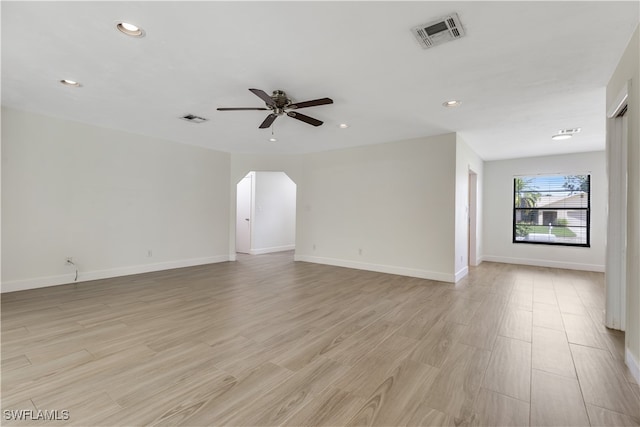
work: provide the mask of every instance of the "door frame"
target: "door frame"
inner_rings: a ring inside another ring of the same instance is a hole
[[[626,264],[627,202],[627,177],[628,119],[623,114],[628,104],[629,83],[627,83],[607,111],[607,144],[606,149],[608,186],[607,227],[606,260],[605,265],[605,325],[610,329],[626,330]]]

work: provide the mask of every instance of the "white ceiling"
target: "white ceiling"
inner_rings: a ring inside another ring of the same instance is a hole
[[[639,19],[639,1],[535,2],[398,2],[176,2],[2,2],[2,104],[6,106],[230,152],[273,153],[301,153],[380,143],[456,131],[486,160],[599,150],[605,147],[605,87]],[[330,96],[335,103],[300,111],[326,122],[317,128],[284,116],[275,121],[277,143],[268,142],[272,130],[257,129],[267,113],[263,111],[217,112],[216,107],[261,107],[265,104],[247,89],[284,90],[295,102]],[[423,51],[409,29],[456,11],[467,33],[465,38]],[[135,23],[146,30],[145,38],[135,39],[123,35],[114,28],[119,20]],[[582,127],[582,132],[569,141],[557,142],[549,138],[560,129]],[[203,124],[188,123],[177,118],[189,112],[211,119]],[[450,98],[463,100],[460,108],[444,109],[441,104]],[[67,88],[58,82],[65,78],[82,82],[82,88]],[[337,128],[342,122],[350,124],[348,129]]]

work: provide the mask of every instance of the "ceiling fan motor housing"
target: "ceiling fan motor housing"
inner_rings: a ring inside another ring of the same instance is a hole
[[[271,97],[276,105],[274,106],[267,104],[267,107],[273,110],[275,114],[281,115],[285,113],[284,109],[291,104],[291,100],[287,97],[285,92],[281,90],[274,90]]]

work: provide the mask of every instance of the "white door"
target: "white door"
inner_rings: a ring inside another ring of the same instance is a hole
[[[469,169],[469,180],[468,221],[468,266],[477,266],[476,242],[477,226],[477,174]]]
[[[252,193],[252,174],[248,174],[237,184],[236,229],[236,252],[243,253],[250,253],[251,245],[251,215]]]

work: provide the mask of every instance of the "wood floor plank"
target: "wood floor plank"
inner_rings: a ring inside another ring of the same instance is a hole
[[[455,418],[449,415],[431,408],[424,404],[421,404],[406,424],[407,427],[420,427],[441,426],[452,427],[457,425]]]
[[[368,309],[362,310],[348,318],[334,327],[327,330],[292,349],[282,356],[272,360],[277,364],[291,370],[297,370],[309,363],[317,357],[322,356],[336,347],[359,331],[364,328],[387,312],[390,306],[387,302],[383,302]]]
[[[86,426],[90,418],[99,418],[103,419],[118,412],[121,408],[103,391],[98,389],[94,390],[73,391],[66,390],[59,393],[33,398],[32,400],[36,407],[40,409],[66,410],[69,414],[69,422],[64,424],[79,426]]]
[[[496,341],[484,379],[483,384],[484,388],[524,401],[529,402],[530,397],[531,353],[531,344],[527,342],[499,336]]]
[[[591,319],[588,315],[578,315],[566,313],[562,313],[562,317],[569,343],[576,344],[603,349],[607,349],[607,346],[603,338],[600,333],[596,328]]]
[[[585,402],[636,418],[640,417],[640,406],[623,373],[615,360],[608,351],[572,344],[570,346]]]
[[[481,387],[474,406],[474,418],[471,424],[479,426],[529,426],[529,403],[482,388]]]
[[[171,410],[162,409],[166,414],[151,425],[185,425],[189,426],[222,425],[227,425],[229,420],[242,414],[257,397],[268,394],[270,390],[280,384],[292,375],[290,371],[267,362],[255,369],[242,379],[230,384],[223,379],[219,387],[212,394],[209,387],[205,386],[202,389],[198,388],[196,396],[189,396],[189,399]],[[150,411],[149,415],[153,415],[154,411]]]
[[[44,363],[33,365],[30,363],[26,364],[19,369],[9,370],[2,372],[2,385],[3,391],[7,392],[16,390],[20,388],[24,389],[26,384],[39,384],[52,377],[69,371],[90,361],[95,360],[94,356],[85,350],[81,350]]]
[[[532,354],[532,368],[571,378],[576,378],[575,368],[568,341],[564,332],[545,328],[533,327]]]
[[[283,426],[297,427],[302,426],[323,426],[330,427],[344,425],[350,420],[364,403],[365,398],[349,393],[338,388],[329,387],[315,397],[285,422]]]
[[[156,353],[143,345],[139,345],[118,353],[113,354],[96,360],[84,350],[67,357],[60,363],[56,362],[54,371],[50,371],[47,365],[40,367],[32,365],[33,369],[37,369],[37,375],[22,377],[23,373],[18,370],[11,371],[7,374],[19,376],[20,380],[7,384],[3,374],[2,395],[3,401],[18,401],[51,393],[57,393],[60,389],[73,388],[90,389],[115,374],[136,365],[142,364]]]
[[[375,321],[353,335],[350,339],[339,344],[325,353],[325,356],[346,365],[352,366],[356,364],[367,355],[374,351],[379,344],[383,342],[398,329],[398,325],[394,323],[380,319]]]
[[[2,360],[1,369],[5,373],[14,369],[24,368],[25,367],[31,365],[30,360],[24,355],[18,355]]]
[[[375,351],[371,353],[362,359],[355,365],[350,368],[334,385],[339,388],[350,393],[367,399],[383,381],[390,376],[395,369],[406,359],[419,342],[416,340],[399,335],[392,335],[377,347]]]
[[[235,378],[219,370],[209,370],[185,384],[180,384],[176,387],[159,394],[154,394],[145,400],[120,410],[112,414],[97,414],[87,419],[87,425],[102,425],[125,426],[135,425],[146,426],[167,424],[168,425],[178,425],[186,419],[195,414],[206,404],[217,397],[230,395],[238,384]],[[274,366],[270,366],[276,370],[269,373],[273,374],[282,373],[282,369]]]
[[[534,369],[532,375],[531,421],[531,425],[542,426],[582,426],[589,425],[589,421],[577,379],[563,377]]]
[[[514,308],[531,312],[533,311],[533,302],[532,291],[519,291],[515,290],[510,296],[510,300],[509,305]]]
[[[326,358],[322,357],[316,359],[311,363],[271,389],[268,393],[262,395],[253,400],[250,407],[246,407],[232,416],[224,420],[224,425],[231,425],[244,426],[248,425],[265,426],[280,425],[293,415],[347,371],[348,367]]]
[[[413,360],[440,368],[451,352],[454,343],[459,341],[466,328],[461,324],[446,321],[441,319],[435,324],[423,338],[418,341],[413,351],[409,357]]]
[[[500,298],[493,295],[485,300],[477,310],[468,326],[460,339],[461,343],[487,350],[492,350],[506,307],[506,303],[504,298]]]
[[[533,305],[533,315],[532,322],[534,326],[564,331],[565,330],[561,314],[558,307],[556,305],[534,302]]]
[[[587,404],[587,410],[591,426],[597,427],[602,426],[640,426],[640,419],[634,418],[627,415],[615,412],[589,404]]]
[[[491,355],[489,351],[462,344],[454,343],[451,352],[441,367],[432,387],[424,400],[424,405],[450,415],[456,419],[460,419],[470,421],[473,414],[473,406],[482,382]]]
[[[409,422],[422,403],[430,387],[438,374],[437,369],[406,358],[394,371],[390,376],[383,381],[346,425],[351,426],[359,426],[363,425],[378,426],[405,425]]]
[[[524,341],[531,342],[532,338],[532,312],[525,310],[512,308],[506,311],[499,328],[498,335],[505,337],[512,338]]]

